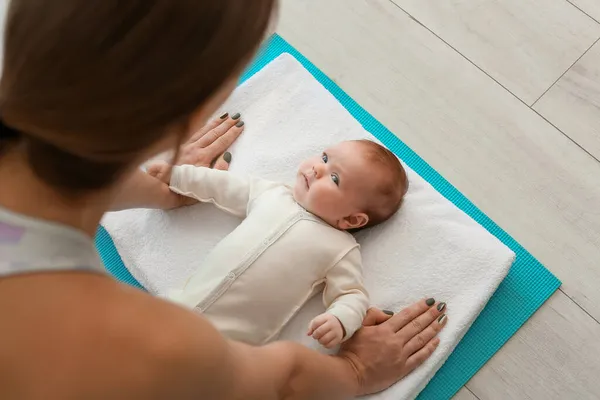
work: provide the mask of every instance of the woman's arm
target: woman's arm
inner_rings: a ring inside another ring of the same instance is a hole
[[[198,335],[194,343],[188,343],[185,349],[181,348],[178,362],[167,362],[173,377],[173,368],[177,368],[178,381],[170,384],[189,388],[188,398],[201,398],[207,400],[226,400],[230,399],[259,400],[299,399],[324,400],[344,400],[354,397],[359,391],[358,375],[348,359],[320,354],[301,345],[289,342],[278,342],[260,347],[256,347],[225,340],[214,328],[206,326]]]
[[[48,359],[57,359],[52,367],[58,376],[82,375],[78,380],[47,380],[43,382],[61,385],[68,398],[85,398],[91,393],[105,393],[108,398],[154,398],[198,399],[209,400],[343,399],[384,390],[411,372],[430,356],[438,344],[436,336],[447,320],[439,316],[447,310],[433,301],[421,301],[391,316],[373,308],[369,310],[361,328],[343,345],[338,356],[327,356],[294,343],[280,342],[254,347],[226,340],[209,321],[179,306],[157,299],[137,290],[114,282],[105,277],[91,277],[74,273],[66,276],[77,282],[77,290],[72,289],[73,285],[38,291],[37,300],[50,304],[51,309],[63,312],[38,315],[48,323],[48,343],[29,353],[30,360],[38,358],[40,349],[49,354]],[[70,345],[59,354],[55,342],[66,339]],[[74,317],[78,322],[78,330],[70,329]],[[82,302],[69,302],[74,292]],[[28,315],[26,320],[39,325],[39,320]],[[84,360],[89,367],[82,374],[81,367]],[[47,296],[48,292],[63,295]],[[90,307],[98,312],[89,314]],[[65,288],[70,289],[70,294],[65,294]],[[67,279],[61,275],[61,283]]]
[[[255,397],[246,397],[252,399],[279,399],[344,400],[354,397],[359,391],[358,376],[352,365],[348,360],[341,357],[323,355],[293,342],[278,342],[262,347],[253,347],[238,343],[230,343],[232,353],[231,362],[237,372],[237,376],[233,388],[232,398],[244,398],[243,393],[251,393]]]
[[[170,384],[189,388],[189,398],[200,395],[204,399],[256,399],[261,400],[292,399],[345,399],[384,390],[411,372],[431,355],[439,342],[435,337],[445,323],[445,319],[438,323],[441,313],[433,303],[430,307],[424,299],[392,317],[372,308],[365,319],[365,326],[343,345],[338,356],[326,356],[297,344],[286,342],[278,342],[260,347],[254,347],[225,340],[211,325],[201,318],[197,318],[197,324],[186,323],[185,333],[180,330],[177,335],[177,351],[169,353],[178,361],[164,363],[170,372],[169,377],[178,376],[177,381]],[[173,333],[174,324],[169,324]],[[190,329],[196,324],[197,329]]]
[[[288,342],[277,342],[264,346],[256,347],[227,340],[205,319],[171,303],[147,299],[151,307],[136,308],[135,332],[144,332],[136,343],[143,343],[144,355],[128,354],[127,359],[147,359],[149,373],[144,377],[144,381],[152,382],[153,390],[157,393],[171,393],[174,398],[213,400],[266,400],[293,399],[330,400],[351,398],[359,391],[358,376],[348,358],[326,356],[297,344]]]

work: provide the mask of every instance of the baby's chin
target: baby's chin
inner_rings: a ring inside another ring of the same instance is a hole
[[[293,196],[295,201],[302,207],[306,210],[316,215],[313,211],[308,201],[307,197],[307,190],[305,186],[303,181],[297,181],[292,189]]]
[[[292,189],[292,193],[295,201],[301,206],[306,209],[305,196],[305,192],[306,194],[305,188],[301,186],[298,182],[296,182]]]

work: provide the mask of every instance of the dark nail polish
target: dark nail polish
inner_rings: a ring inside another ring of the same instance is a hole
[[[238,128],[243,126],[244,125],[244,121],[240,121],[234,125],[237,127],[238,127]]]
[[[388,315],[393,316],[394,314],[394,312],[389,310],[382,310],[383,312],[384,313]]]
[[[225,119],[229,114],[228,113],[224,113],[220,118],[221,119]]]
[[[437,320],[439,324],[443,324],[445,321],[447,317],[446,318],[446,314],[442,314],[438,319],[439,320]]]
[[[431,306],[435,303],[435,299],[434,298],[430,298],[426,300],[426,304],[427,306]]]
[[[225,152],[223,155],[223,157],[224,161],[228,163],[229,164],[231,162],[232,156],[230,152]]]
[[[445,309],[446,305],[446,303],[442,302],[437,305],[437,310],[441,312],[442,311]]]
[[[241,115],[239,114],[241,113],[237,113],[235,114],[231,117],[234,121],[235,120],[239,119]]]

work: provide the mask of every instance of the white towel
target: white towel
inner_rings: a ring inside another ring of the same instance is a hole
[[[509,270],[514,254],[493,236],[436,191],[412,170],[408,169],[410,188],[400,212],[387,223],[360,233],[366,285],[374,305],[385,309],[398,310],[424,297],[432,297],[448,303],[448,324],[440,335],[441,344],[432,357],[414,372],[388,390],[372,397],[379,399],[408,399],[416,397],[451,353]],[[320,83],[291,56],[285,53],[238,88],[221,111],[241,112],[247,128],[232,150],[233,158],[230,171],[242,171],[273,180],[293,182],[298,163],[305,158],[321,152],[327,145],[354,138],[373,138]],[[210,249],[239,223],[237,219],[224,214],[207,203],[173,211],[133,210],[108,214],[103,221],[128,269],[149,291],[160,294],[179,284],[196,269]],[[317,344],[305,336],[306,327],[311,318],[324,310],[320,298],[316,295],[282,332],[281,338],[295,340],[316,348]]]

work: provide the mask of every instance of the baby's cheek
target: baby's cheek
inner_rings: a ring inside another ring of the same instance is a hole
[[[323,204],[324,200],[324,196],[322,195],[322,191],[319,185],[315,184],[313,184],[310,188],[307,194],[307,201],[311,202],[311,203],[319,205]]]
[[[329,214],[335,209],[336,205],[335,199],[328,195],[327,191],[321,190],[312,199],[315,206],[316,206],[323,212]]]

